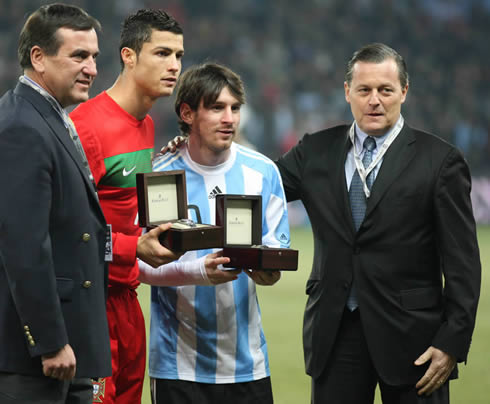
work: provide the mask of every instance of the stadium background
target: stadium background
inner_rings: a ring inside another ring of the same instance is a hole
[[[104,31],[99,37],[98,75],[91,95],[111,86],[119,72],[118,43],[120,24],[127,14],[142,7],[162,8],[172,14],[183,26],[185,37],[184,67],[207,60],[225,63],[242,76],[247,90],[247,104],[242,113],[241,141],[274,158],[286,151],[308,132],[351,120],[350,110],[344,99],[343,84],[344,66],[354,50],[369,42],[381,41],[397,49],[407,61],[411,84],[403,115],[411,125],[432,132],[457,145],[464,153],[473,173],[472,201],[479,226],[479,241],[482,253],[483,275],[482,295],[475,334],[467,366],[462,366],[461,379],[452,384],[452,402],[457,404],[490,403],[490,299],[488,294],[490,261],[490,64],[490,0],[307,0],[299,1],[277,0],[172,0],[164,1],[132,0],[80,0],[65,2],[78,5],[100,20]],[[301,349],[301,323],[305,300],[304,288],[312,260],[312,242],[307,219],[301,205],[290,205],[293,247],[301,250],[298,273],[285,273],[282,280],[273,288],[260,288],[260,296],[266,334],[268,338],[275,400],[278,404],[309,403],[309,380],[304,374]],[[28,13],[51,1],[17,0],[0,0],[0,95],[13,86],[21,73],[16,56],[18,34]],[[156,104],[151,114],[156,124],[156,147],[163,145],[178,133],[173,110],[173,99],[163,99]],[[140,299],[147,312],[149,296],[148,287],[140,287]],[[151,402],[145,392],[144,404]]]

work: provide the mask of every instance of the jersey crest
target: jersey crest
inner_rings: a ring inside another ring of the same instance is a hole
[[[106,378],[100,378],[96,380],[94,379],[92,383],[93,383],[93,403],[103,403],[103,399],[105,395],[105,390]]]

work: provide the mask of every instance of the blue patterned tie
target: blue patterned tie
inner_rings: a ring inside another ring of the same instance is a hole
[[[349,196],[354,224],[357,232],[364,218],[366,210],[366,197],[364,192],[363,185],[358,172],[356,169],[353,175],[349,192]],[[364,151],[362,162],[366,169],[372,161],[373,150],[376,148],[376,143],[374,138],[368,136],[364,141],[363,145]],[[351,311],[355,310],[358,306],[357,298],[355,293],[354,282],[354,278],[353,280],[349,296],[347,302],[347,306]],[[374,170],[372,170],[366,178],[366,183],[369,189],[371,189],[374,179]]]

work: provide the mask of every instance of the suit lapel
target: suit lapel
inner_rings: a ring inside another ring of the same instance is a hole
[[[345,167],[347,155],[352,146],[352,144],[346,132],[344,139],[344,143],[343,147],[342,158],[340,162],[338,177],[341,181],[341,188],[342,192],[339,193],[342,199],[340,201],[343,214],[345,222],[349,225],[344,227],[349,230],[351,237],[354,237],[356,233],[351,210],[347,182],[346,180]]]
[[[88,177],[87,173],[81,161],[81,157],[74,144],[67,129],[64,125],[61,118],[58,114],[44,97],[33,89],[23,84],[19,83],[15,90],[18,94],[27,99],[33,106],[43,117],[54,134],[58,139],[66,150],[77,166],[82,176],[91,197],[95,200],[102,217],[104,217],[98,201],[98,198],[92,183]]]
[[[346,180],[345,175],[345,162],[349,151],[351,147],[351,143],[344,128],[341,135],[336,137],[335,143],[332,143],[328,149],[328,156],[326,160],[329,165],[326,171],[333,174],[330,176],[332,184],[331,183],[332,194],[335,201],[341,222],[337,229],[347,241],[350,241],[355,234],[353,222],[351,213]]]
[[[87,176],[86,171],[81,161],[80,155],[75,146],[75,145],[70,137],[68,130],[61,121],[60,117],[59,117],[55,111],[54,113],[49,115],[45,115],[44,117],[46,121],[51,128],[58,139],[62,144],[81,172],[87,184],[89,184],[91,188],[92,186]]]
[[[406,124],[403,129],[385,154],[383,161],[372,188],[371,195],[367,203],[366,212],[366,217],[372,212],[391,185],[400,175],[414,157],[416,152],[415,143],[416,139],[409,127]]]

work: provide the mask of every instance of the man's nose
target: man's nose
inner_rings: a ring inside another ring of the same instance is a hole
[[[379,100],[379,95],[377,91],[375,90],[373,90],[370,95],[369,100],[369,104],[372,105],[376,105],[380,103]]]
[[[172,55],[170,64],[168,69],[171,71],[176,72],[178,72],[181,68],[181,59],[177,58],[177,56],[176,55]]]
[[[95,58],[91,57],[90,57],[85,61],[85,65],[83,69],[82,68],[83,73],[84,73],[90,76],[94,77],[97,75],[97,71],[96,62]]]
[[[224,108],[222,117],[222,121],[225,122],[233,122],[233,113],[231,109],[231,107],[226,107],[228,108]]]

